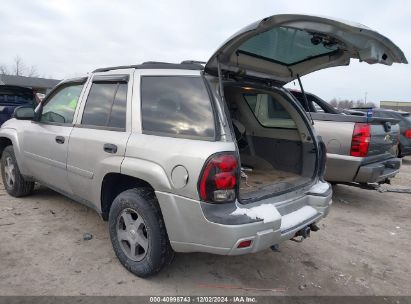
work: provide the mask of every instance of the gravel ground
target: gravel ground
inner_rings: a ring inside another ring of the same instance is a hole
[[[268,250],[256,254],[230,257],[205,254],[177,254],[174,263],[158,275],[149,279],[141,279],[132,275],[123,268],[114,255],[108,235],[107,225],[94,211],[41,186],[31,197],[19,199],[8,196],[0,183],[0,295],[230,295],[411,295],[411,249],[410,242],[411,194],[373,191],[341,185],[334,186],[333,206],[330,215],[319,224],[321,230],[302,243],[286,242],[280,246],[281,253],[275,253]],[[401,173],[393,181],[392,187],[411,187],[411,158],[404,159]],[[91,233],[94,238],[86,241],[82,238],[84,233]]]

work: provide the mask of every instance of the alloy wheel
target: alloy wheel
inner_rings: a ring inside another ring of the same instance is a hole
[[[15,183],[15,166],[11,157],[9,156],[8,156],[5,161],[4,170],[5,175],[5,179],[6,183],[9,188],[13,188]]]
[[[148,235],[145,222],[141,215],[136,211],[132,209],[124,209],[117,219],[117,237],[120,244],[121,248],[125,254],[128,258],[134,261],[140,261],[146,256],[149,244]]]

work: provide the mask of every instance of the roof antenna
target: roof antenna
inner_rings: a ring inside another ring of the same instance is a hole
[[[306,111],[307,111],[309,116],[311,120],[312,125],[314,125],[314,121],[311,115],[311,111],[310,110],[308,101],[302,84],[299,74],[297,74],[297,77],[299,84],[304,100],[305,105],[306,107]]]

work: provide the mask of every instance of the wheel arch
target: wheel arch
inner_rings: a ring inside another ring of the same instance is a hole
[[[23,164],[22,152],[19,141],[18,139],[16,130],[4,128],[0,129],[0,158],[4,150],[8,145],[12,145],[14,150],[14,152],[16,159],[20,172],[24,175],[30,175],[29,173]]]
[[[10,145],[13,145],[13,143],[11,139],[7,137],[0,137],[0,157],[1,157],[5,148]]]
[[[150,190],[155,197],[155,190],[151,184],[145,180],[137,177],[124,174],[120,173],[107,173],[104,177],[102,181],[101,188],[101,217],[107,222],[111,206],[115,198],[122,192],[130,189],[137,188],[146,188]]]

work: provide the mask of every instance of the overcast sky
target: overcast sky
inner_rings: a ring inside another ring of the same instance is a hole
[[[252,22],[274,14],[287,13],[316,14],[356,21],[372,28],[387,36],[403,50],[407,58],[411,60],[411,1],[404,0],[392,1],[367,0],[343,1],[284,1],[272,0],[264,1],[256,0],[174,1],[170,0],[138,1],[67,0],[51,1],[33,0],[29,1],[17,0],[2,0],[0,7],[0,64],[10,64],[17,54],[29,65],[35,65],[40,74],[57,78],[70,77],[86,73],[96,68],[105,66],[135,64],[146,61],[160,61],[179,62],[186,59],[207,60],[221,43],[233,33]],[[411,65],[396,64],[392,66],[374,65],[352,61],[351,66],[332,68],[314,73],[302,78],[306,89],[328,100],[333,98],[364,99],[366,92],[368,101],[392,100],[411,101]]]

